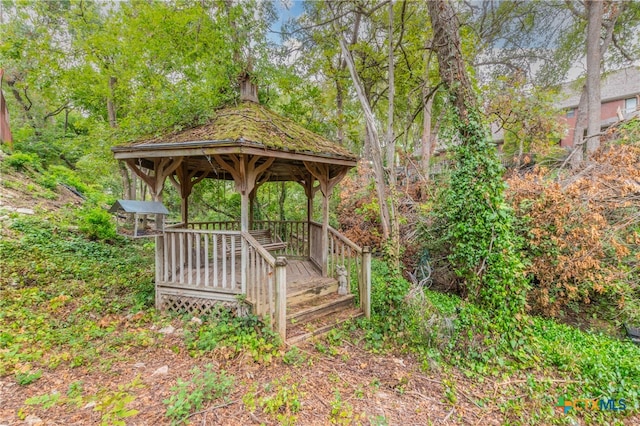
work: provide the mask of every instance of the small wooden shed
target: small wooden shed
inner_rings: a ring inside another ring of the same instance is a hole
[[[347,150],[258,104],[255,86],[244,81],[240,102],[218,110],[207,124],[111,148],[116,157],[147,183],[154,200],[160,201],[167,177],[180,193],[182,223],[165,229],[156,239],[156,306],[160,309],[207,310],[215,301],[234,302],[241,296],[249,304],[253,312],[273,323],[283,338],[291,337],[287,331],[287,322],[294,324],[317,313],[340,312],[354,305],[354,294],[338,294],[338,281],[349,281],[340,287],[356,288],[359,304],[354,315],[369,315],[370,254],[329,226],[329,197],[333,188],[357,162],[357,157]],[[191,222],[189,215],[189,199],[193,186],[205,178],[233,180],[241,199],[241,216],[233,222]],[[299,183],[307,196],[307,219],[303,221],[254,221],[251,205],[261,184],[275,181],[291,181]],[[318,191],[322,196],[322,221],[316,223],[312,217],[314,196]],[[269,244],[279,249],[269,251]]]

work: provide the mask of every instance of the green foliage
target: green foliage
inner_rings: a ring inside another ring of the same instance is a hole
[[[629,408],[635,412],[640,409],[640,348],[632,343],[600,333],[582,331],[547,318],[533,317],[524,314],[520,317],[519,326],[506,330],[493,313],[482,307],[463,301],[459,297],[428,291],[408,294],[396,315],[403,311],[405,327],[401,330],[386,332],[373,321],[364,323],[366,340],[375,343],[374,335],[379,334],[384,346],[373,346],[382,349],[409,351],[423,361],[424,368],[455,366],[470,377],[480,380],[484,377],[508,377],[512,375],[526,375],[531,377],[524,391],[536,398],[549,399],[549,388],[557,374],[562,375],[562,387],[555,392],[589,398],[606,397],[623,397],[629,401]],[[460,399],[460,392],[454,380],[443,381],[445,398],[453,405]],[[548,419],[548,414],[540,411],[526,415]],[[386,322],[399,323],[397,318],[387,316]]]
[[[56,405],[65,405],[74,408],[80,407],[88,402],[96,403],[93,410],[100,413],[100,424],[106,426],[124,426],[128,423],[123,420],[134,416],[139,412],[137,410],[129,408],[129,404],[135,400],[135,396],[130,393],[131,390],[143,387],[140,377],[136,376],[131,382],[118,386],[117,390],[101,389],[94,395],[84,395],[83,384],[80,380],[70,384],[66,395],[60,393],[56,391],[52,393],[34,396],[25,400],[26,406],[39,406],[43,409],[46,410]],[[24,407],[19,411],[24,415],[26,407]]]
[[[283,355],[282,360],[285,364],[297,366],[302,365],[306,360],[306,356],[297,346],[293,346],[292,348]]]
[[[138,375],[132,382],[124,385],[119,385],[117,391],[107,391],[99,392],[94,410],[101,413],[101,425],[126,426],[127,422],[123,420],[138,414],[138,410],[129,408],[128,405],[135,400],[135,396],[128,392],[132,389],[143,386]]]
[[[256,362],[270,363],[279,353],[280,340],[278,335],[256,317],[250,314],[244,317],[237,317],[227,310],[222,309],[201,325],[194,324],[192,329],[186,331],[185,338],[187,346],[196,355],[211,351],[218,351],[228,357],[236,356],[242,353],[249,353]]]
[[[502,177],[503,170],[494,148],[483,131],[481,121],[477,111],[472,111],[464,123],[458,119],[457,127],[464,142],[455,148],[457,167],[452,171],[450,184],[442,189],[432,211],[428,215],[427,222],[433,225],[424,229],[423,239],[430,252],[437,258],[444,255],[451,264],[457,276],[462,280],[466,295],[472,301],[478,303],[505,321],[502,325],[508,328],[510,319],[524,310],[528,285],[523,273],[524,266],[519,256],[519,241],[513,229],[513,213],[505,201],[503,193],[505,187]]]
[[[297,418],[297,414],[301,409],[301,401],[302,395],[298,389],[298,383],[290,384],[287,383],[288,377],[281,378],[265,385],[265,391],[270,394],[258,399],[258,404],[262,409],[265,414],[269,415],[283,425],[294,425]]]
[[[167,407],[166,416],[170,418],[172,425],[179,424],[186,422],[190,414],[200,410],[208,402],[227,397],[233,389],[235,380],[233,376],[229,376],[225,371],[215,372],[212,364],[207,364],[203,370],[195,366],[191,371],[191,378],[186,381],[178,379],[176,385],[171,388],[172,394],[168,399],[163,401]]]
[[[8,166],[18,171],[25,172],[23,171],[33,170],[38,171],[42,170],[42,165],[38,156],[34,154],[16,151],[4,159],[4,163]]]
[[[402,277],[399,271],[395,271],[388,263],[377,259],[373,259],[372,263],[371,304],[371,308],[377,317],[384,318],[390,317],[393,318],[400,314],[404,307],[403,301],[408,291],[410,286],[409,282]]]
[[[38,380],[42,375],[42,371],[39,370],[34,372],[29,371],[25,372],[17,372],[15,376],[16,381],[19,385],[23,386],[28,385]]]
[[[331,409],[330,416],[330,420],[331,424],[338,424],[349,425],[354,423],[354,410],[352,405],[348,401],[344,401],[339,391],[336,389],[334,392],[334,399],[330,402]]]
[[[126,240],[118,240],[112,244],[88,240],[80,233],[71,229],[66,217],[56,216],[48,220],[35,216],[24,216],[15,219],[3,229],[0,241],[0,255],[2,271],[0,275],[0,322],[6,325],[0,333],[0,374],[17,374],[25,363],[54,369],[61,365],[78,366],[100,360],[102,352],[134,345],[147,346],[153,343],[153,334],[150,330],[128,331],[111,324],[99,325],[97,319],[110,314],[121,315],[130,310],[135,311],[149,306],[153,299],[147,296],[153,291],[151,252],[138,243]]]
[[[89,238],[93,240],[104,240],[108,241],[114,239],[116,236],[116,226],[113,220],[112,215],[105,210],[99,207],[95,207],[91,208],[86,208],[79,214],[80,220],[79,229]]]

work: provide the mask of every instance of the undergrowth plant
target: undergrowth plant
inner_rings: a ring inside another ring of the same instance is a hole
[[[179,424],[186,422],[190,414],[200,410],[208,402],[225,398],[230,394],[234,387],[235,379],[224,371],[215,371],[212,364],[207,364],[203,370],[195,366],[191,371],[191,377],[187,380],[178,379],[176,385],[171,388],[172,394],[168,399],[163,401],[167,407],[166,416],[170,418],[172,425]]]
[[[49,218],[35,216],[14,218],[1,230],[3,237],[0,241],[0,253],[2,272],[0,276],[0,321],[3,325],[0,330],[0,374],[15,374],[18,382],[25,383],[37,379],[32,375],[25,375],[21,365],[30,364],[35,372],[41,367],[54,369],[61,365],[76,367],[101,361],[100,352],[135,345],[148,346],[154,342],[153,333],[147,329],[128,330],[123,327],[125,316],[151,306],[153,301],[152,254],[140,244],[126,240],[117,240],[110,244],[99,241],[89,241],[75,229],[72,220],[60,214]]]
[[[191,323],[185,334],[185,341],[192,355],[197,356],[209,351],[214,351],[227,358],[234,357],[242,353],[249,353],[256,362],[269,363],[275,358],[279,356],[280,340],[278,335],[269,327],[257,317],[253,315],[249,315],[241,317],[233,315],[230,311],[223,308],[211,315],[203,324]]]

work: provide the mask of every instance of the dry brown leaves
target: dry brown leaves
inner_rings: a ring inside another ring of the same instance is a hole
[[[517,214],[525,223],[520,229],[525,238],[530,261],[528,272],[535,278],[530,302],[533,310],[557,317],[565,306],[572,301],[589,303],[600,294],[607,294],[622,306],[629,290],[637,290],[637,284],[624,271],[638,269],[638,258],[629,255],[638,252],[638,231],[640,199],[640,145],[606,145],[594,155],[591,161],[581,169],[572,173],[564,172],[557,178],[558,171],[537,168],[526,174],[510,176],[508,196]]]

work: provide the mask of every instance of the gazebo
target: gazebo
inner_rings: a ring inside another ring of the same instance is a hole
[[[329,197],[333,188],[357,162],[357,158],[347,150],[258,104],[256,86],[245,78],[241,83],[241,94],[239,103],[218,110],[208,123],[181,131],[112,148],[115,158],[123,162],[147,184],[154,201],[161,201],[167,177],[181,195],[181,223],[164,229],[156,238],[155,284],[157,308],[193,311],[207,311],[217,302],[246,304],[256,314],[271,323],[283,338],[287,338],[287,320],[291,324],[323,314],[341,312],[354,306],[354,296],[349,289],[357,288],[359,304],[355,315],[370,315],[370,255],[368,249],[359,247],[329,225]],[[189,198],[194,185],[206,178],[232,180],[241,198],[241,215],[235,222],[193,222],[189,220]],[[275,181],[290,181],[300,183],[307,197],[307,219],[303,221],[253,221],[252,203],[261,184]],[[322,221],[316,223],[312,217],[314,197],[318,190],[322,195]]]

